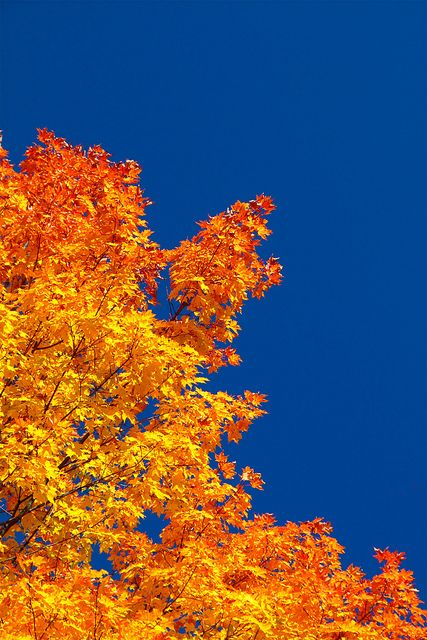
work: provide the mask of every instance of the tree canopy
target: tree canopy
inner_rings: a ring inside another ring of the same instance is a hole
[[[249,202],[239,202],[201,223],[198,234],[171,250],[163,250],[153,241],[143,214],[149,202],[139,186],[140,167],[133,161],[114,163],[98,145],[86,151],[42,129],[37,144],[29,148],[17,172],[1,149],[0,182],[0,331],[0,431],[0,631],[5,640],[53,639],[86,640],[152,640],[190,638],[227,640],[356,639],[423,640],[427,623],[410,572],[400,567],[404,554],[378,549],[379,573],[370,579],[357,566],[342,567],[343,548],[331,534],[331,526],[320,518],[310,522],[277,524],[271,514],[252,515],[250,488],[262,489],[261,475],[248,466],[240,470],[227,456],[227,441],[238,441],[254,419],[263,414],[264,395],[245,390],[240,396],[207,391],[207,376],[221,367],[240,363],[232,342],[239,332],[238,315],[250,295],[259,298],[282,278],[277,259],[262,260],[257,246],[270,235],[266,220],[275,207],[270,197],[259,195]],[[143,520],[150,513],[159,516],[163,524],[159,542],[150,538]],[[169,290],[167,315],[158,313],[157,288],[165,280]],[[92,568],[93,547],[108,555],[110,570]]]

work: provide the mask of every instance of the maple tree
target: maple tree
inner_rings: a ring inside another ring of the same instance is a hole
[[[261,297],[270,286],[280,283],[280,266],[274,258],[263,261],[256,249],[268,235],[267,216],[275,208],[269,197],[259,196],[249,203],[239,202],[200,225],[200,233],[171,250],[163,250],[152,240],[143,215],[148,202],[138,185],[140,169],[135,162],[114,163],[100,146],[85,151],[42,129],[38,144],[31,147],[17,172],[1,150],[0,208],[1,445],[0,456],[0,628],[2,640],[52,639],[88,640],[201,638],[257,640],[268,639],[425,639],[426,620],[410,572],[400,568],[403,553],[376,551],[383,569],[370,579],[357,567],[342,568],[342,549],[323,520],[278,526],[271,515],[251,516],[250,487],[262,488],[261,476],[248,466],[239,472],[226,455],[227,441],[238,441],[253,420],[262,414],[263,395],[246,391],[240,397],[206,391],[206,375],[227,364],[238,365],[239,358],[231,343],[240,330],[236,318],[248,296]],[[168,276],[170,313],[168,320],[155,315],[157,283]],[[144,516],[152,512],[164,520],[160,541],[153,541],[144,530]],[[94,545],[109,556],[110,570],[94,570],[91,561]]]

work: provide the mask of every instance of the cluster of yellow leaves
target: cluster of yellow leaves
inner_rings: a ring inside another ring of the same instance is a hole
[[[277,526],[271,516],[250,517],[251,500],[247,487],[262,488],[262,477],[248,466],[239,473],[224,451],[227,440],[237,441],[262,411],[263,395],[247,392],[238,397],[205,391],[206,373],[226,364],[238,364],[240,358],[230,345],[239,330],[236,318],[248,296],[259,297],[280,279],[280,267],[275,259],[263,261],[256,251],[260,241],[268,236],[267,217],[275,206],[265,195],[233,207],[201,224],[201,232],[172,251],[163,251],[152,241],[144,219],[145,199],[138,185],[139,167],[133,162],[114,164],[99,146],[85,152],[46,131],[39,131],[40,144],[30,147],[18,172],[0,152],[0,423],[0,633],[3,640],[45,639],[94,640],[198,638],[224,640],[357,639],[425,639],[425,621],[410,573],[399,568],[400,554],[377,552],[384,569],[370,580],[356,567],[341,568],[341,548],[323,521]],[[164,321],[154,314],[157,283],[166,269],[170,279],[170,318]],[[144,517],[151,513],[164,520],[160,541],[152,541],[144,531]],[[96,571],[91,565],[94,545],[109,556],[111,570]]]

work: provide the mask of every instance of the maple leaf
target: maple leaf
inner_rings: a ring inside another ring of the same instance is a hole
[[[246,481],[250,483],[252,487],[258,489],[262,489],[264,483],[261,477],[261,474],[257,473],[250,467],[246,466],[242,471],[241,477],[243,481]]]

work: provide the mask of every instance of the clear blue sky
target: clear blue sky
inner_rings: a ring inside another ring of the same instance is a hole
[[[231,456],[263,473],[267,488],[255,497],[255,510],[275,513],[280,521],[310,519],[320,515],[333,523],[336,535],[347,549],[346,562],[357,563],[371,573],[376,563],[371,558],[374,546],[406,551],[423,597],[427,599],[426,552],[426,361],[426,210],[426,101],[427,55],[425,34],[427,3],[414,1],[266,2],[24,2],[9,0],[1,4],[1,127],[13,160],[18,163],[26,146],[34,140],[36,127],[47,127],[74,143],[101,144],[118,160],[133,158],[144,165],[143,185],[155,204],[148,212],[156,240],[169,247],[196,231],[194,222],[260,192],[272,194],[278,207],[267,252],[281,257],[287,279],[260,303],[249,303],[242,321],[244,331],[238,345],[245,364],[217,376],[212,385],[234,392],[247,388],[269,394],[269,416],[257,422]]]

